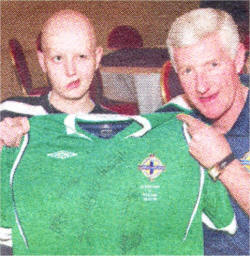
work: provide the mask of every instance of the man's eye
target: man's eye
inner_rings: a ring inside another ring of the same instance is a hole
[[[218,63],[217,62],[213,62],[211,63],[212,67],[214,67],[218,66]]]
[[[62,59],[62,57],[60,56],[56,56],[53,58],[54,62],[58,62],[57,63],[61,61]]]
[[[186,68],[184,71],[185,74],[187,74],[191,73],[192,69],[191,71],[191,68]]]

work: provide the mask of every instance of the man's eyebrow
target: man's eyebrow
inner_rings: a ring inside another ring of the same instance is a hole
[[[192,68],[194,67],[190,64],[186,65],[179,67],[181,66],[178,67],[177,65],[177,72],[179,70],[180,71],[184,70],[188,68]]]
[[[210,64],[214,62],[219,62],[218,59],[214,59],[210,60],[204,63],[206,64],[203,65],[206,65]]]

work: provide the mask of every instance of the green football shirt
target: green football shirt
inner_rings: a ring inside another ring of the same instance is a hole
[[[4,148],[2,152],[2,183],[1,226],[12,228],[14,254],[79,255],[118,255],[125,254],[136,255],[203,254],[202,217],[206,218],[214,228],[226,230],[233,233],[235,229],[234,216],[225,188],[218,182],[214,183],[207,174],[189,154],[187,143],[188,135],[181,122],[176,119],[176,114],[168,113],[157,113],[148,115],[127,117],[116,115],[68,115],[64,114],[41,116],[30,118],[30,132],[24,138],[19,148]]]

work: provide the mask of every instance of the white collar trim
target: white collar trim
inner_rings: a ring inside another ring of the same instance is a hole
[[[142,129],[126,137],[126,138],[133,137],[140,137],[147,133],[152,127],[150,123],[145,117],[139,116],[132,116],[113,114],[88,114],[79,113],[75,114],[69,114],[64,120],[64,124],[66,128],[66,132],[68,135],[72,134],[76,134],[81,137],[89,140],[93,140],[92,139],[82,133],[77,132],[76,127],[76,122],[75,124],[76,118],[81,119],[87,121],[112,121],[123,121],[130,120],[132,119],[138,123],[142,126]]]

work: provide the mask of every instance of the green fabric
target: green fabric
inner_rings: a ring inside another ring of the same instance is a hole
[[[134,122],[111,139],[101,139],[77,127],[77,131],[88,136],[91,140],[81,137],[77,134],[67,134],[64,123],[66,115],[62,114],[30,118],[31,128],[28,145],[15,172],[13,190],[19,220],[30,249],[26,249],[22,238],[13,217],[13,206],[9,182],[10,170],[13,160],[19,150],[6,148],[2,151],[2,195],[4,203],[2,210],[2,218],[7,227],[13,227],[13,244],[14,254],[33,255],[49,254],[54,255],[74,255],[141,254],[145,255],[160,254],[187,254],[191,255],[203,253],[203,241],[201,215],[203,210],[219,228],[231,223],[233,214],[227,193],[221,184],[212,182],[207,175],[199,206],[186,239],[184,240],[185,233],[198,196],[200,181],[200,174],[199,165],[190,157],[182,129],[182,123],[176,119],[176,115],[171,113],[144,115],[152,126],[151,130],[139,138],[125,137],[141,129],[140,125]],[[165,166],[165,170],[151,182],[138,167],[151,153]],[[58,152],[64,151],[65,159]]]

